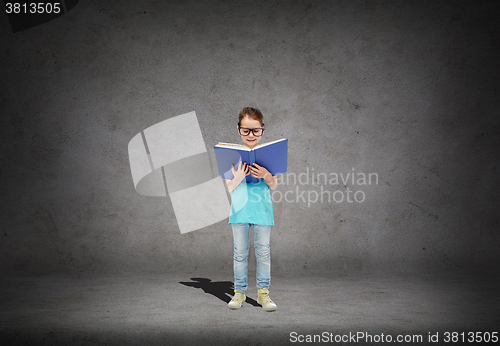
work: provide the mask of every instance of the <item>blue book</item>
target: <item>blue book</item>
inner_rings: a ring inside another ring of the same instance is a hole
[[[231,168],[232,164],[236,170],[240,161],[245,162],[250,165],[254,163],[266,168],[273,176],[287,172],[287,163],[288,143],[288,139],[282,139],[271,142],[260,144],[253,149],[251,149],[241,144],[219,143],[214,146],[215,153],[218,167],[221,178],[230,180],[234,178]],[[261,180],[251,174],[245,177],[247,183],[255,183]]]

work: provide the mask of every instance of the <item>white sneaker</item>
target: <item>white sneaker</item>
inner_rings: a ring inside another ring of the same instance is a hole
[[[266,288],[261,288],[263,289],[258,289],[258,303],[262,306],[265,311],[269,312],[274,311],[277,309],[277,305],[270,299],[269,294],[269,290]]]
[[[235,292],[234,296],[230,302],[228,303],[228,307],[233,310],[238,309],[242,306],[242,304],[246,299],[246,295],[243,293],[239,292],[235,290],[234,292]]]

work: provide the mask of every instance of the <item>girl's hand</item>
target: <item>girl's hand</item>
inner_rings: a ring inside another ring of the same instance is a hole
[[[257,178],[261,178],[265,179],[265,178],[267,174],[271,175],[271,173],[264,167],[257,165],[259,164],[254,163],[253,166],[249,166],[251,170],[253,176]]]
[[[274,190],[277,186],[277,177],[272,175],[266,168],[258,165],[259,164],[254,163],[251,167],[252,175],[257,178],[261,178],[264,179],[270,189]]]
[[[245,163],[243,163],[243,167],[242,168],[242,163],[240,160],[237,171],[234,169],[234,165],[231,165],[231,169],[233,174],[233,179],[231,180],[226,180],[226,189],[230,192],[237,188],[240,183],[244,180],[246,176],[250,174],[250,170],[249,166]]]
[[[231,169],[234,177],[233,180],[235,180],[239,182],[241,182],[245,177],[246,176],[250,174],[250,166],[247,165],[245,161],[243,164],[243,168],[242,166],[242,162],[240,161],[238,165],[238,169],[236,170],[234,169],[234,165],[231,166]]]

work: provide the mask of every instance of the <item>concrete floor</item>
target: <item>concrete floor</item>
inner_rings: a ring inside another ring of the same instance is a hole
[[[364,332],[375,338],[385,335],[421,335],[424,341],[413,344],[444,344],[445,332],[499,331],[500,321],[500,277],[485,273],[466,274],[460,273],[395,274],[358,272],[337,272],[321,273],[305,271],[272,276],[271,296],[278,306],[277,312],[267,313],[247,302],[240,310],[232,311],[225,306],[230,297],[225,293],[232,282],[231,273],[159,273],[72,274],[68,275],[58,274],[31,276],[22,275],[3,277],[0,292],[2,309],[0,313],[0,344],[75,345],[167,345],[171,344],[236,345],[299,344],[297,335],[311,335],[326,332],[334,336],[326,344],[336,344],[334,337]],[[250,281],[248,296],[256,300],[255,281]],[[428,332],[434,335],[439,332],[439,343],[428,343]],[[367,339],[361,338],[349,344],[366,344]]]

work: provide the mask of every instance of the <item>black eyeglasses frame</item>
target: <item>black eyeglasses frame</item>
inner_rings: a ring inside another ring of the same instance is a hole
[[[258,137],[262,136],[265,130],[264,125],[264,124],[261,125],[264,127],[252,129],[246,128],[239,126],[238,127],[238,133],[242,136],[249,136],[251,131],[254,136]],[[241,129],[249,130],[249,133],[245,135],[240,132]],[[262,133],[259,135],[257,135],[254,131],[256,130],[262,130]]]

